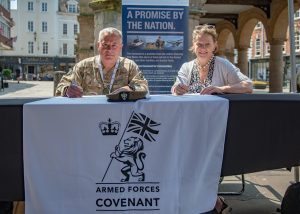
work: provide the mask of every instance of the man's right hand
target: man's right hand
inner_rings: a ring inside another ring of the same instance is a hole
[[[67,88],[66,95],[67,97],[72,98],[79,98],[83,96],[83,91],[82,87],[72,84]]]

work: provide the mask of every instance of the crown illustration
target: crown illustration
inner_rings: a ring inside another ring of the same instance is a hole
[[[101,122],[99,123],[99,127],[102,133],[102,135],[117,135],[119,130],[120,124],[120,123],[116,121],[112,122],[111,123],[111,119],[109,117],[108,122]]]

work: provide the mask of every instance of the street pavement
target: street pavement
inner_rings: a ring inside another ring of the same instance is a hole
[[[49,97],[53,96],[54,92],[54,85],[52,81],[19,81],[19,83],[16,81],[7,81],[9,86],[3,90],[2,91],[0,87],[0,99],[3,98],[32,97]]]
[[[277,210],[280,206],[285,190],[294,180],[294,173],[289,171],[286,169],[278,169],[276,170],[264,171],[245,175],[245,179],[246,183],[245,190],[241,195],[235,196],[229,196],[225,195],[224,197],[227,202],[232,208],[231,214],[274,214],[279,213]],[[53,81],[20,81],[18,84],[17,81],[9,81],[9,87],[4,89],[4,91],[0,91],[0,103],[2,98],[38,97],[53,97]],[[229,191],[240,191],[241,185],[240,176],[229,176],[224,178],[224,180],[220,186],[220,192]],[[258,90],[254,93],[266,93],[266,91]]]

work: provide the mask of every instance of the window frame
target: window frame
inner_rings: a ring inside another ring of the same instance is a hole
[[[34,32],[34,22],[32,21],[28,21],[28,23],[27,28],[28,32]]]
[[[49,48],[48,42],[44,41],[43,44],[43,54],[48,54],[48,46]]]
[[[48,10],[48,6],[47,2],[42,2],[42,4],[41,8],[42,6],[41,11],[43,12],[47,12]]]
[[[27,4],[27,11],[33,12],[34,10],[34,2],[32,1],[28,1]]]
[[[34,54],[34,42],[33,41],[29,41],[28,44],[28,54]]]
[[[67,43],[63,43],[63,49],[62,54],[64,55],[68,55],[68,44]]]
[[[256,35],[255,42],[255,54],[256,58],[257,56],[261,56],[261,40],[260,35]]]
[[[63,35],[68,35],[68,25],[65,23],[63,23]]]
[[[48,31],[48,25],[46,21],[42,21],[42,31],[43,33],[47,33]]]

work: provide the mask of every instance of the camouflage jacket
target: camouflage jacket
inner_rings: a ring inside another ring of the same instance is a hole
[[[76,64],[72,70],[68,74],[64,75],[57,86],[55,94],[57,96],[65,96],[66,90],[70,85],[72,81],[74,81],[83,88],[83,95],[100,95],[104,94],[103,89],[109,85],[111,78],[111,74],[114,68],[108,73],[110,75],[104,75],[104,83],[100,74],[98,64],[98,57],[94,56],[83,60]],[[136,91],[148,91],[148,84],[142,73],[139,69],[136,63],[128,58],[120,57],[120,61],[118,66],[113,84],[111,90],[111,92],[121,87],[126,86],[134,87]]]

